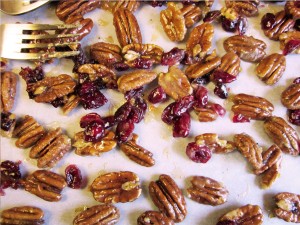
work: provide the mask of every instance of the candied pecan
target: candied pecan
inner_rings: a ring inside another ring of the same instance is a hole
[[[3,210],[1,214],[1,224],[6,225],[28,225],[26,224],[35,225],[40,225],[44,224],[44,219],[43,221],[44,214],[43,210],[37,207],[33,206],[21,206],[17,207],[13,207],[8,209]]]
[[[22,148],[26,148],[30,147],[36,143],[45,133],[45,131],[43,127],[32,117],[28,115],[24,115],[26,116],[20,121],[18,121],[14,130],[12,136],[18,138],[18,139],[15,143],[17,147]]]
[[[173,179],[168,175],[162,173],[157,181],[151,181],[149,185],[149,190],[150,196],[155,204],[163,214],[176,222],[180,222],[184,220],[187,214],[186,204],[185,199],[181,191]]]
[[[151,152],[139,145],[137,143],[138,136],[135,134],[133,134],[133,136],[131,140],[124,142],[120,144],[120,149],[133,161],[143,166],[150,167],[154,165],[155,164],[155,160],[153,159],[153,155]]]
[[[84,130],[80,132],[76,133],[74,137],[74,142],[71,146],[75,147],[75,153],[82,156],[90,155],[99,156],[104,152],[107,152],[111,150],[115,147],[117,143],[115,139],[115,135],[114,132],[110,131],[106,132],[105,136],[99,141],[95,142],[88,142],[84,140]]]
[[[134,12],[138,9],[140,5],[140,1],[136,0],[120,0],[115,2],[112,8],[112,12],[114,13],[115,12],[120,8],[124,8],[132,12]]]
[[[240,59],[238,55],[233,52],[227,52],[226,54],[221,57],[221,63],[218,68],[218,69],[227,73],[231,75],[236,76],[240,73],[241,69],[240,64]]]
[[[70,75],[62,74],[56,77],[47,77],[39,81],[28,86],[28,92],[32,93],[34,97],[33,97],[36,102],[42,102],[49,103],[57,99],[67,95],[73,92],[76,85],[76,83]]]
[[[128,11],[130,10],[120,8],[114,13],[113,18],[113,23],[115,27],[117,37],[121,47],[123,47],[129,44],[136,43],[142,43],[142,37],[139,25],[135,17],[132,12]]]
[[[228,191],[221,183],[215,180],[208,177],[200,176],[193,176],[191,181],[191,185],[187,190],[188,197],[197,202],[204,204],[212,205],[214,206],[223,204],[227,201]]]
[[[90,207],[89,207],[85,210],[81,212],[77,215],[76,216],[73,221],[73,225],[94,224],[112,225],[117,223],[119,221],[120,215],[118,208],[113,205],[109,204],[105,204],[101,205],[97,205]]]
[[[176,3],[172,2],[168,2],[167,4],[167,8],[166,9],[161,11],[160,14],[160,21],[165,32],[168,37],[171,41],[181,41],[184,39],[186,32],[185,20],[183,15],[179,7]]]
[[[0,104],[1,111],[7,112],[11,110],[13,108],[15,100],[17,83],[18,81],[17,76],[15,73],[11,72],[5,72],[1,73],[1,80],[0,78],[1,85],[0,96],[1,100]]]
[[[65,115],[67,115],[79,105],[80,101],[80,97],[76,95],[73,94],[69,96],[65,96],[66,98],[66,100],[62,107],[62,110]]]
[[[242,134],[238,134],[234,135],[234,142],[237,148],[242,154],[249,162],[255,170],[259,169],[262,167],[263,163],[262,152],[262,148],[254,141],[252,137],[245,133],[240,133]]]
[[[300,54],[300,48],[298,43],[298,47],[290,47],[290,43],[296,42],[300,43],[300,31],[289,31],[284,33],[283,33],[279,35],[280,46],[281,47],[279,48],[283,50],[283,54],[286,55],[290,53],[299,54]]]
[[[300,19],[300,5],[298,0],[288,0],[290,1],[286,1],[285,6],[285,12],[289,15],[291,15],[294,20]]]
[[[173,220],[170,219],[163,214],[159,212],[155,211],[146,211],[140,215],[137,220],[137,225],[174,225],[174,224]]]
[[[240,1],[232,0],[225,0],[226,7],[228,8],[232,8],[237,12],[242,15],[249,16],[247,17],[257,16],[258,14],[258,6],[260,2],[260,0],[244,0]]]
[[[9,62],[8,59],[0,57],[0,73],[2,73],[6,71],[7,70],[8,62]]]
[[[193,4],[189,4],[191,5],[184,5],[180,10],[181,12],[184,17],[185,22],[185,26],[188,28],[193,26],[195,23],[199,22],[202,16],[202,12],[201,8]]]
[[[195,106],[193,107],[197,115],[199,121],[202,122],[210,122],[215,121],[218,117],[218,115],[216,111],[210,108],[202,107],[197,107]]]
[[[276,40],[275,41],[279,40],[279,36],[283,33],[290,31],[293,28],[294,24],[294,20],[287,15],[284,10],[283,10],[275,14],[275,21],[272,25],[270,29],[267,29],[263,30],[265,35],[272,40]]]
[[[284,220],[288,222],[292,222],[299,223],[300,221],[300,195],[299,195],[292,193],[286,192],[277,193],[274,197],[276,205],[276,207],[274,211],[276,216],[277,217]]]
[[[2,112],[1,110],[1,117],[0,121],[1,125],[0,135],[4,137],[8,137],[11,138],[13,134],[13,131],[15,127],[16,123],[16,115],[12,113],[8,112]]]
[[[118,90],[123,93],[132,90],[139,88],[153,81],[157,76],[158,75],[154,72],[147,70],[136,70],[138,71],[133,71],[122,75],[117,81],[118,86]]]
[[[122,62],[121,48],[117,45],[103,42],[99,42],[90,46],[90,53],[91,57],[95,60],[100,64],[107,65],[112,65],[115,63]]]
[[[282,151],[288,154],[295,156],[299,155],[299,137],[297,133],[284,119],[280,117],[273,116],[268,118],[267,119],[264,123],[264,129],[267,134],[274,142],[274,143],[278,145]]]
[[[286,66],[286,60],[283,54],[274,53],[270,55],[261,60],[258,64],[256,68],[256,73],[258,77],[268,85],[272,85],[278,82],[279,80],[282,76],[285,70]]]
[[[218,221],[217,225],[230,224],[249,224],[258,225],[262,224],[263,220],[263,214],[261,208],[257,205],[252,205],[248,204],[248,205],[243,206],[233,210],[220,217]]]
[[[261,175],[260,186],[264,189],[270,188],[273,183],[278,179],[280,175],[279,171],[281,166],[281,157],[280,160],[279,160],[264,172]]]
[[[31,174],[26,177],[22,182],[26,191],[27,191],[47,201],[53,202],[60,201],[62,197],[61,194],[62,191],[67,184],[64,177],[60,175],[50,171],[46,170],[37,170]]]
[[[191,85],[188,79],[184,73],[176,66],[175,65],[168,68],[168,72],[166,73],[160,73],[158,78],[158,82],[159,86],[161,86],[168,96],[172,97],[175,100],[177,100],[191,94],[193,90]]]
[[[281,101],[283,105],[289,109],[296,110],[296,109],[300,109],[300,84],[293,84],[289,86],[282,92],[281,97]]]
[[[214,33],[214,28],[212,24],[208,23],[201,23],[203,24],[197,26],[193,28],[187,41],[186,46],[187,53],[193,57],[200,57],[201,59],[205,57],[210,49],[212,44],[212,40]]]
[[[95,179],[91,185],[90,190],[93,194],[95,200],[104,203],[116,203],[120,202],[123,203],[127,202],[131,202],[137,199],[141,195],[141,190],[139,178],[135,173],[128,171],[122,171],[120,172],[114,172],[103,174],[99,176]]]
[[[236,94],[233,98],[232,100],[234,104],[231,109],[235,114],[240,114],[248,118],[258,120],[263,120],[271,116],[272,116],[272,112],[274,111],[274,105],[264,98],[257,96],[250,95],[241,93],[242,94]]]
[[[242,60],[252,62],[257,62],[264,58],[266,54],[265,50],[267,46],[264,42],[251,36],[241,35],[237,35],[227,38],[223,43],[224,49],[228,52],[233,52],[237,54]]]

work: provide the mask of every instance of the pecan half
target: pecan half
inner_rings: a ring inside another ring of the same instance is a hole
[[[184,5],[180,10],[184,18],[185,24],[185,25],[187,28],[192,27],[195,23],[199,22],[202,16],[202,12],[201,8],[194,4],[190,4],[188,5]]]
[[[238,55],[233,52],[229,52],[227,53],[221,57],[221,63],[218,68],[218,69],[223,71],[231,75],[236,76],[240,73],[241,69],[240,64],[240,59]]]
[[[184,220],[187,214],[186,204],[185,199],[181,191],[173,179],[168,175],[162,174],[157,181],[150,182],[149,186],[149,190],[150,196],[154,203],[164,215],[165,215],[176,222],[180,222]]]
[[[62,197],[61,194],[62,191],[67,184],[64,177],[60,175],[50,171],[44,170],[37,170],[31,174],[26,177],[22,182],[26,191],[27,191],[47,201],[54,202],[60,201]]]
[[[291,42],[296,41],[300,41],[300,31],[292,31],[294,30],[280,34],[279,37],[280,45],[280,49],[281,49],[285,52],[297,54],[300,54],[300,47],[299,47],[292,49],[288,47]],[[292,52],[289,52],[290,51]]]
[[[299,223],[300,221],[300,195],[295,194],[293,193],[285,192],[281,192],[274,196],[275,201],[276,203],[276,207],[274,211],[276,216],[277,217],[286,221],[289,222]]]
[[[263,59],[266,55],[265,50],[267,46],[265,42],[262,41],[251,36],[241,35],[236,35],[228,38],[223,42],[224,49],[228,52],[233,52],[237,54],[242,60],[252,62],[257,62]]]
[[[262,167],[263,163],[262,152],[262,148],[254,141],[252,137],[245,133],[240,133],[242,134],[238,134],[234,135],[234,142],[237,148],[246,159],[247,159],[254,169],[255,170],[259,169]]]
[[[15,225],[28,225],[26,224],[35,225],[40,225],[44,224],[44,219],[43,221],[44,214],[43,210],[37,207],[31,206],[22,206],[18,207],[15,207],[7,209],[2,211],[1,216],[1,224],[6,225],[6,224]]]
[[[167,7],[166,9],[161,11],[160,14],[160,21],[165,32],[168,37],[171,41],[181,41],[184,39],[186,32],[185,20],[183,15],[180,10],[179,6],[175,3],[173,2],[169,2],[167,3]]]
[[[80,97],[74,94],[73,94],[69,96],[65,96],[66,98],[66,100],[63,106],[62,105],[62,110],[65,115],[67,115],[72,111],[79,105],[80,101]]]
[[[268,85],[272,85],[278,82],[279,80],[282,76],[285,70],[286,66],[286,60],[283,54],[274,53],[270,55],[261,60],[256,68],[256,73],[258,77]]]
[[[280,160],[279,160],[263,173],[261,175],[260,184],[261,188],[266,189],[270,188],[272,185],[277,179],[280,175],[280,170],[279,172],[281,165],[281,157]]]
[[[120,215],[118,208],[110,204],[104,204],[102,205],[97,205],[90,207],[89,207],[85,210],[81,212],[77,215],[76,216],[73,221],[73,225],[94,224],[112,225],[115,224],[119,221]]]
[[[285,12],[290,15],[291,15],[294,20],[300,19],[300,10],[299,1],[297,0],[288,0],[290,1],[286,1],[285,6]]]
[[[119,172],[114,172],[103,174],[99,176],[95,179],[91,185],[90,189],[96,201],[104,203],[116,203],[120,202],[123,203],[127,202],[131,202],[137,199],[141,195],[141,190],[139,178],[135,173],[128,171],[123,171]]]
[[[228,191],[221,183],[213,179],[207,177],[201,176],[193,176],[191,182],[192,186],[188,187],[187,189],[188,197],[197,202],[204,204],[212,205],[214,206],[223,204],[227,201]]]
[[[77,133],[76,133],[74,137],[74,142],[71,146],[75,147],[75,153],[82,156],[92,155],[93,156],[100,156],[102,153],[107,152],[115,148],[117,143],[115,139],[115,135],[113,131],[108,131],[105,135],[100,141],[96,142],[88,142],[84,140],[84,132],[82,131]]]
[[[1,121],[0,119],[1,126],[0,135],[4,137],[8,137],[11,138],[13,134],[13,131],[15,127],[16,123],[16,115],[12,113],[8,112],[1,112]]]
[[[248,224],[259,225],[263,223],[263,214],[261,208],[257,205],[252,205],[248,204],[248,205],[243,206],[233,210],[220,217],[218,221],[217,225],[228,224]]]
[[[240,1],[232,0],[225,0],[226,7],[234,9],[237,13],[250,17],[257,16],[258,14],[258,6],[260,2],[260,0],[244,0]]]
[[[198,107],[194,106],[193,106],[193,108],[195,111],[197,115],[199,121],[202,122],[210,122],[215,121],[218,117],[218,115],[216,111],[211,108]]]
[[[118,45],[114,44],[107,43],[103,42],[99,42],[90,46],[90,54],[92,58],[96,60],[99,64],[108,65],[113,65],[114,63],[121,62],[122,60],[121,49]]]
[[[131,90],[136,89],[145,85],[153,81],[157,76],[158,75],[154,72],[147,70],[137,70],[122,75],[117,81],[118,86],[118,90],[122,93],[124,93]]]
[[[299,155],[299,137],[297,133],[284,119],[280,117],[272,116],[267,119],[264,123],[264,129],[267,134],[274,142],[274,143],[278,145],[282,151],[288,154],[295,156]]]
[[[36,102],[42,102],[49,103],[57,99],[65,96],[73,92],[76,85],[76,83],[70,75],[62,74],[56,77],[47,77],[28,86],[28,92],[32,93],[34,97],[33,97]]]
[[[132,12],[131,13],[128,9],[124,9],[120,8],[114,13],[113,18],[113,23],[115,27],[117,37],[121,47],[123,47],[129,44],[134,43],[142,43],[142,37],[141,33],[140,28],[136,19]]]
[[[15,100],[17,83],[18,81],[17,76],[15,73],[11,72],[3,72],[4,73],[1,73],[0,83],[1,81],[0,93],[0,97],[1,101],[0,104],[1,111],[7,112],[11,110],[13,108]]]
[[[154,165],[155,164],[155,160],[153,159],[153,155],[151,152],[139,145],[137,143],[138,136],[135,134],[134,133],[132,139],[126,142],[121,143],[120,145],[120,149],[133,161],[143,166],[150,167]]]
[[[146,211],[140,215],[137,220],[137,225],[174,225],[174,224],[173,220],[170,219],[163,214],[159,212],[155,211]]]
[[[251,119],[258,120],[263,120],[271,116],[272,116],[272,112],[274,111],[274,105],[264,98],[257,96],[250,95],[241,93],[242,94],[236,94],[233,98],[232,100],[234,104],[231,109],[235,114],[241,114],[246,117]]]
[[[172,66],[168,68],[168,72],[166,73],[161,73],[159,74],[158,83],[163,89],[166,93],[169,96],[175,100],[177,100],[181,98],[191,94],[193,90],[189,81],[185,74],[176,66]]]
[[[32,117],[28,115],[24,115],[26,116],[20,120],[22,121],[18,121],[14,130],[12,136],[18,138],[18,139],[15,144],[17,147],[22,148],[26,148],[30,147],[36,143],[45,133],[45,131],[43,127]]]
[[[296,109],[300,109],[300,84],[293,84],[289,86],[282,92],[281,97],[281,101],[283,105],[289,109],[295,110]]]
[[[129,10],[129,11],[134,12],[138,9],[140,5],[140,1],[134,0],[118,0],[120,1],[116,1],[112,8],[112,12],[114,13],[115,12],[120,8],[123,8]]]

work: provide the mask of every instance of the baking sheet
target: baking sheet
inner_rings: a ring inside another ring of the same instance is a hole
[[[188,159],[185,153],[186,146],[195,136],[206,132],[217,133],[222,138],[231,140],[234,134],[244,132],[251,135],[265,151],[272,143],[264,132],[261,121],[252,121],[248,123],[232,123],[231,101],[216,98],[213,93],[213,86],[209,85],[209,97],[211,101],[221,104],[226,108],[227,112],[224,118],[218,118],[215,122],[203,123],[198,122],[194,113],[193,115],[190,134],[188,138],[173,138],[171,127],[163,123],[160,118],[161,112],[171,101],[161,104],[150,106],[144,121],[135,126],[135,131],[139,136],[139,144],[152,152],[156,161],[155,166],[149,168],[143,167],[129,160],[119,149],[115,149],[98,157],[85,157],[79,156],[72,152],[66,155],[52,171],[63,174],[67,165],[76,164],[80,169],[85,180],[84,188],[79,190],[65,188],[62,193],[62,200],[58,202],[47,202],[23,190],[17,190],[5,189],[6,195],[0,198],[1,202],[1,209],[30,204],[42,208],[45,213],[46,224],[71,224],[76,214],[85,207],[93,206],[99,203],[93,199],[89,186],[98,175],[109,172],[127,170],[137,173],[142,185],[142,195],[132,203],[120,203],[114,204],[119,208],[121,215],[119,224],[136,224],[137,217],[146,210],[158,210],[151,200],[148,191],[149,182],[157,179],[160,174],[164,173],[170,175],[182,189],[188,187],[191,176],[198,175],[207,176],[223,183],[230,192],[226,203],[216,207],[196,203],[186,197],[188,215],[181,224],[211,225],[216,223],[219,217],[230,210],[248,204],[257,204],[262,208],[264,215],[264,224],[274,224],[283,225],[287,223],[272,216],[273,197],[276,193],[285,191],[300,194],[300,183],[299,174],[300,168],[299,157],[294,157],[284,154],[282,162],[281,175],[270,189],[264,190],[259,187],[259,178],[252,173],[249,165],[239,152],[235,152],[228,154],[213,154],[212,158],[205,164],[197,164]],[[97,110],[85,110],[81,108],[74,111],[68,116],[63,115],[62,111],[46,104],[37,103],[29,99],[27,94],[24,80],[20,77],[18,85],[15,106],[12,112],[19,117],[27,114],[32,116],[47,128],[62,127],[71,138],[80,130],[79,121],[82,116],[90,112],[96,112],[103,116],[110,115],[124,102],[123,96],[115,91],[109,90],[103,92],[110,102]],[[274,115],[280,116],[286,119],[286,110],[280,102],[280,94],[300,73],[299,55],[288,55],[286,71],[278,83],[273,86],[267,86],[257,78],[254,72],[256,65],[251,63],[241,62],[242,71],[236,81],[228,85],[231,94],[244,93],[265,97],[275,105]],[[159,22],[159,13],[162,8],[153,8],[145,4],[135,14],[141,29],[144,43],[153,43],[162,46],[166,52],[175,46],[184,47],[184,43],[171,43],[164,33]],[[84,47],[99,41],[118,43],[112,23],[112,14],[103,10],[97,9],[84,16],[94,19],[94,26],[92,32],[81,42]],[[23,150],[15,147],[15,139],[1,138],[1,160],[22,161],[21,167],[24,175],[37,170],[36,161],[29,158],[29,149]],[[16,16],[9,16],[1,13],[1,23],[29,22],[38,23],[62,23],[55,17],[55,5],[51,3],[27,14]],[[264,4],[259,7],[260,13],[258,17],[249,19],[249,28],[246,34],[265,41],[267,45],[267,54],[280,52],[278,42],[271,41],[265,37],[260,28],[260,19],[267,12],[278,12],[284,7],[279,4]],[[47,76],[56,76],[63,73],[72,75],[72,61],[63,58],[43,67]],[[215,24],[215,34],[213,39],[214,47],[221,57],[225,52],[222,45],[225,38],[233,35],[222,30],[220,25]],[[21,67],[29,66],[34,67],[32,63],[11,60],[10,69],[18,74]],[[224,2],[216,1],[211,9],[220,9]],[[158,72],[166,71],[167,67],[160,66],[153,69]],[[155,85],[151,84],[145,92],[145,97]],[[293,126],[298,132],[300,127]]]

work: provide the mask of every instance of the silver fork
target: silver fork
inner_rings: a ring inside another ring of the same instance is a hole
[[[67,24],[58,24],[54,25],[46,24],[0,24],[0,56],[4,58],[12,59],[25,60],[44,60],[52,58],[60,58],[70,56],[78,55],[80,51],[72,50],[72,46],[77,46],[78,42],[74,41],[74,37],[78,36],[78,34],[67,34],[61,33],[66,29],[70,29],[78,27],[77,25]],[[56,47],[65,47],[70,46],[70,50],[66,51],[57,51]],[[62,34],[52,33],[56,31],[62,32],[60,33]],[[35,34],[30,34],[33,32]]]

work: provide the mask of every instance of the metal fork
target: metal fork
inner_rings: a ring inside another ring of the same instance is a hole
[[[4,58],[12,59],[25,60],[44,60],[54,58],[60,58],[70,56],[78,55],[80,51],[72,50],[71,46],[77,46],[78,42],[75,37],[79,34],[64,34],[63,31],[67,29],[77,28],[77,25],[67,24],[58,24],[54,25],[46,24],[0,24],[0,56]],[[67,47],[70,47],[66,52],[64,48],[61,52],[57,47]],[[62,34],[53,33],[58,31]]]

